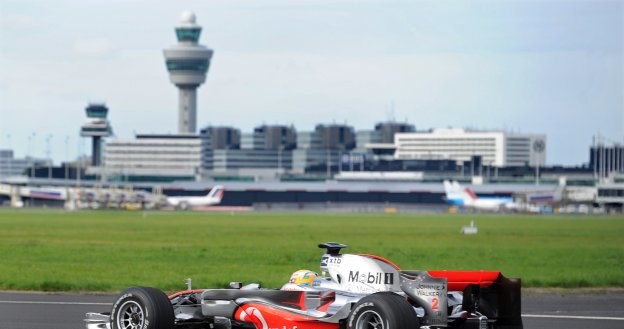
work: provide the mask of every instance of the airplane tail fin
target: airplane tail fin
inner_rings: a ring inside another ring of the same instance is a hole
[[[473,201],[477,200],[477,196],[470,188],[466,187],[464,190],[466,194],[466,197],[470,198]]]
[[[212,201],[210,202],[216,204],[220,203],[223,197],[224,191],[224,187],[220,185],[217,185],[212,188],[206,196],[208,198]]]
[[[450,199],[452,194],[455,192],[453,188],[453,186],[451,182],[447,180],[444,180],[443,183],[445,191],[446,197],[448,199]]]
[[[447,202],[448,201],[452,203],[465,204],[469,204],[477,199],[476,194],[469,188],[464,188],[456,181],[452,181],[444,180],[444,184]]]

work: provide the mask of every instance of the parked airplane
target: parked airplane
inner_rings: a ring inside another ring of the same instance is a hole
[[[207,195],[203,196],[177,196],[167,197],[166,200],[167,204],[174,207],[176,209],[187,210],[194,206],[205,206],[216,205],[220,203],[222,199],[224,191],[224,186],[218,185],[211,189]]]
[[[479,197],[468,187],[462,187],[457,181],[452,181],[452,182],[445,180],[444,185],[447,202],[453,205],[463,206],[481,210],[485,210],[496,211],[506,209],[508,210],[517,209],[519,205],[515,203],[511,197]]]

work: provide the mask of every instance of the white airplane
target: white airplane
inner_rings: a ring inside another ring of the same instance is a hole
[[[222,199],[224,191],[224,186],[218,185],[212,188],[207,195],[203,196],[177,196],[167,197],[166,200],[167,204],[174,207],[176,209],[187,210],[194,206],[207,206],[216,205],[220,203]]]
[[[444,184],[447,202],[453,205],[463,206],[483,210],[497,211],[504,209],[517,209],[519,205],[515,203],[511,197],[479,197],[468,187],[464,188],[457,181],[452,181],[452,182],[445,180]]]

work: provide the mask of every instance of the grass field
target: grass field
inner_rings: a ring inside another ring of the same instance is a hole
[[[209,213],[99,211],[95,212],[29,211],[0,210],[0,290],[85,291],[118,291],[133,285],[146,285],[168,290],[185,289],[184,279],[191,276],[195,287],[221,287],[231,281],[260,282],[269,287],[278,287],[287,280],[293,271],[303,268],[317,270],[322,250],[317,248],[318,242],[337,241],[350,245],[346,252],[378,254],[390,259],[404,269],[498,269],[508,276],[522,277],[524,286],[543,287],[595,287],[624,286],[624,218],[609,216],[577,216],[415,215],[379,214],[239,213],[231,214]],[[458,230],[472,220],[480,228],[477,236],[462,236]]]

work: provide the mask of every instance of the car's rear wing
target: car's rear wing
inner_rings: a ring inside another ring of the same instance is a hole
[[[500,273],[498,277],[493,283],[485,287],[478,284],[471,284],[465,287],[463,291],[463,301],[462,305],[463,309],[474,313],[475,311],[486,316],[490,319],[495,319],[497,328],[519,329],[523,327],[521,316],[521,279],[506,278]]]
[[[503,276],[500,272],[478,271],[400,271],[401,289],[407,294],[412,302],[424,309],[425,313],[422,324],[433,326],[446,326],[451,322],[455,322],[461,326],[460,322],[495,322],[497,328],[522,329],[521,308],[521,283],[519,279],[510,279]],[[448,304],[447,291],[458,291],[463,293],[462,310],[462,316],[449,317],[447,312]]]

